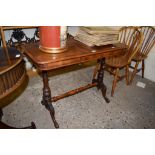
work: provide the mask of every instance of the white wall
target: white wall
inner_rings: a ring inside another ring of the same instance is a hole
[[[150,80],[155,82],[155,45],[150,52],[148,56],[148,57],[145,62],[146,62],[145,65],[146,69],[145,67],[145,72],[144,77],[148,79],[150,79]]]
[[[79,29],[79,27],[77,26],[69,26],[68,29],[68,33],[69,33],[74,36],[75,36]]]

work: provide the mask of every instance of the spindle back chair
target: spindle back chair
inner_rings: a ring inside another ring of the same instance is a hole
[[[136,62],[135,66],[134,67],[130,66],[133,70],[134,68],[131,78],[130,82],[131,84],[134,78],[136,73],[142,70],[142,78],[144,78],[145,61],[145,60],[147,57],[149,53],[153,47],[155,43],[155,28],[154,28],[150,26],[140,26],[142,27],[138,27],[138,30],[143,33],[144,39],[141,47],[137,53],[132,59],[132,61]],[[142,62],[142,67],[139,69],[137,69],[140,62]]]
[[[107,58],[105,62],[106,67],[109,72],[114,75],[114,78],[112,87],[111,96],[113,96],[117,81],[121,80],[122,78],[126,77],[126,83],[128,86],[129,82],[129,66],[131,62],[132,59],[138,51],[141,46],[143,38],[143,36],[141,32],[135,27],[131,26],[127,27],[122,27],[119,32],[118,39],[121,43],[126,44],[128,47],[124,55],[115,57]],[[125,74],[126,75],[120,76],[119,75],[119,70],[124,68],[126,69]]]

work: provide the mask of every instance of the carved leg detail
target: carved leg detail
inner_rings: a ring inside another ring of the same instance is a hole
[[[36,126],[34,122],[31,122],[31,126],[25,127],[20,129],[36,129]]]
[[[55,118],[55,111],[53,106],[52,103],[47,103],[45,106],[48,111],[49,111],[54,124],[55,128],[59,128],[59,124],[57,122]]]
[[[106,102],[108,103],[111,101],[107,98],[106,93],[106,91],[107,89],[103,81],[104,75],[104,69],[105,59],[104,58],[100,60],[100,62],[99,60],[100,66],[98,73],[96,81],[95,79],[93,79],[94,83],[95,81],[99,84],[97,84],[97,88],[101,90],[103,96]]]
[[[43,104],[50,113],[52,119],[54,124],[55,128],[59,128],[59,126],[55,118],[55,111],[51,101],[51,91],[49,87],[48,79],[48,75],[46,71],[43,71],[42,74],[44,87],[43,88],[43,99],[41,103]]]

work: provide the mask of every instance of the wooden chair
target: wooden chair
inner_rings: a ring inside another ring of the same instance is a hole
[[[111,96],[113,96],[117,81],[121,80],[122,78],[126,77],[126,83],[128,86],[129,82],[129,66],[131,62],[132,59],[138,51],[141,46],[143,38],[143,37],[142,33],[136,28],[131,26],[129,27],[123,27],[121,28],[119,33],[118,40],[122,43],[126,44],[128,47],[124,55],[115,57],[107,58],[105,61],[106,68],[110,73],[114,75],[114,78],[112,87]],[[124,68],[126,69],[125,74],[126,75],[120,76],[119,77],[119,73],[120,69],[122,69]]]
[[[141,47],[137,53],[133,58],[132,61],[136,62],[134,67],[132,66],[129,67],[133,69],[134,69],[131,77],[130,83],[132,83],[133,80],[137,72],[141,71],[142,69],[142,78],[144,78],[145,61],[145,59],[146,59],[148,55],[155,43],[155,29],[153,27],[149,26],[140,26],[142,27],[138,27],[138,30],[142,32],[144,37],[144,39]],[[142,67],[139,69],[137,69],[140,62],[142,62]]]

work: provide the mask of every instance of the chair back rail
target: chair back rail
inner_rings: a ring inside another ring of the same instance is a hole
[[[139,31],[136,27],[130,26],[128,27],[123,27],[121,28],[118,36],[118,40],[122,43],[126,44],[128,47],[128,49],[125,55],[126,55],[128,63],[130,63],[132,59],[138,51],[140,48],[142,44],[143,39],[143,35],[142,32]]]
[[[137,27],[140,32],[142,33],[144,38],[142,44],[140,48],[136,54],[133,58],[132,61],[136,62],[135,66],[130,66],[130,68],[134,69],[132,73],[131,79],[130,82],[131,84],[133,80],[137,72],[138,73],[139,71],[143,71],[141,72],[142,74],[142,78],[144,78],[145,62],[145,58],[146,60],[147,56],[153,47],[155,43],[155,29],[153,27],[149,26],[139,26],[141,27]],[[139,64],[140,62],[142,63],[141,68],[138,69]]]
[[[139,54],[141,54],[145,57],[147,57],[148,54],[154,45],[155,43],[155,29],[153,27],[149,26],[140,26],[142,27],[138,27],[138,30],[143,33],[144,37],[144,38],[141,48],[140,47],[138,54],[137,52],[137,56]]]

